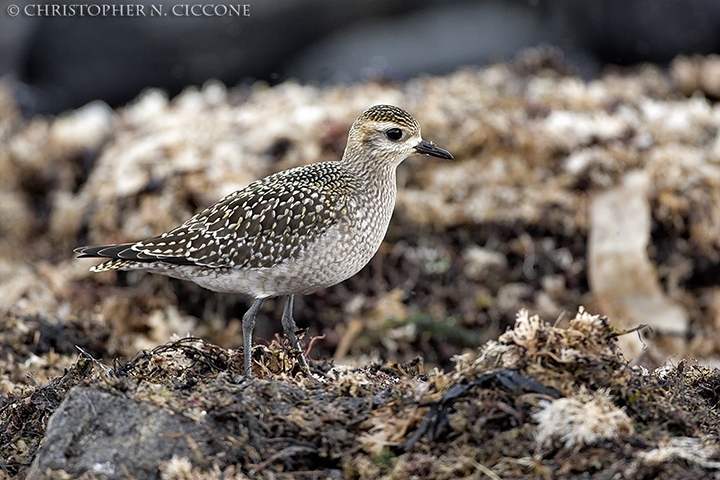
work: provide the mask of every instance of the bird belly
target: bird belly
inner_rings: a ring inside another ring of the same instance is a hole
[[[188,270],[189,275],[185,277],[203,287],[214,291],[244,293],[259,298],[290,294],[308,294],[337,284],[355,275],[366,265],[377,251],[387,230],[387,221],[382,229],[372,229],[374,233],[368,233],[366,229],[354,228],[347,224],[341,224],[328,230],[324,235],[302,250],[297,257],[288,259],[271,267],[238,269],[234,268],[206,269],[196,273],[189,272],[200,267],[180,267]]]
[[[308,294],[338,284],[356,274],[367,264],[377,251],[387,228],[378,235],[369,236],[365,233],[341,225],[331,229],[314,243],[306,247],[296,258],[287,260],[276,266],[264,269],[263,278],[272,280],[265,282],[266,291],[273,291],[275,295],[290,294]]]

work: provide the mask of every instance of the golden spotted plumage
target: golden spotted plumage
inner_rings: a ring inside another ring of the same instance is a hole
[[[341,282],[358,272],[376,253],[386,233],[396,199],[396,168],[408,156],[416,152],[443,158],[452,158],[451,153],[422,140],[418,122],[407,112],[395,106],[377,105],[363,112],[352,125],[343,157],[339,162],[323,162],[283,171],[254,182],[222,199],[170,231],[149,239],[127,244],[81,247],[75,250],[79,257],[98,257],[110,259],[92,268],[96,272],[111,270],[145,270],[191,281],[214,291],[241,293],[253,296],[256,300],[243,318],[244,349],[246,374],[251,375],[251,346],[256,314],[264,298],[287,294],[282,324],[294,347],[300,351],[300,343],[296,336],[292,310],[294,294],[306,294]],[[306,359],[301,354],[300,361],[307,368]]]

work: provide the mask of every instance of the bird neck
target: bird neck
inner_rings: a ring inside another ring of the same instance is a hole
[[[349,144],[342,157],[341,162],[347,171],[351,172],[354,176],[370,186],[375,185],[385,187],[389,183],[395,186],[397,165],[391,163],[382,158],[378,158],[369,154],[361,148],[352,149]]]

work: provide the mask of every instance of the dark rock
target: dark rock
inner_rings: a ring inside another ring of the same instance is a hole
[[[29,39],[23,42],[23,54],[11,68],[30,88],[23,90],[22,98],[28,112],[55,113],[82,105],[95,99],[102,99],[113,106],[126,103],[147,87],[162,87],[175,96],[185,85],[200,85],[212,77],[231,85],[249,77],[277,81],[284,61],[308,44],[337,28],[360,19],[397,13],[414,2],[407,0],[372,0],[359,3],[345,2],[340,6],[331,0],[294,0],[294,1],[250,3],[250,17],[224,16],[174,16],[171,3],[156,3],[163,7],[162,15],[151,15],[150,7],[146,6],[144,15],[132,17],[96,16],[35,17],[35,26]],[[195,0],[186,4],[235,5],[241,2]]]
[[[108,16],[28,16],[22,11],[16,18],[4,15],[13,0],[0,0],[0,75],[11,72],[25,84],[15,95],[27,113],[56,113],[100,98],[112,106],[122,105],[149,87],[161,87],[173,96],[189,85],[199,85],[212,78],[229,85],[260,79],[275,83],[295,76],[302,81],[347,82],[375,76],[405,79],[423,73],[444,74],[464,65],[475,65],[512,57],[522,48],[545,44],[561,47],[583,75],[592,76],[605,63],[667,62],[680,53],[712,53],[720,49],[720,3],[710,0],[617,0],[602,2],[594,0],[467,1],[463,0],[368,0],[361,2],[336,2],[332,0],[301,0],[249,3],[249,17],[184,15],[185,7],[196,5],[231,5],[223,1],[197,0],[181,5],[180,16],[174,15],[171,3],[158,3],[163,14],[154,16],[147,5],[144,15],[130,17]]]

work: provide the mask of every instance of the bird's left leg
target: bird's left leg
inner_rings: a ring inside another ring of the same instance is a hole
[[[252,337],[258,311],[263,301],[263,298],[257,298],[245,314],[242,320],[244,359],[244,365],[245,375],[248,377],[252,377]]]

